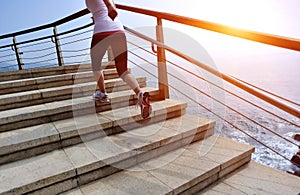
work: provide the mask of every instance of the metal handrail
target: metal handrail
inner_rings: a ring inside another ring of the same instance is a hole
[[[126,27],[125,28],[126,30],[131,33],[141,38],[151,42],[161,47],[162,47],[172,53],[192,63],[218,77],[225,80],[226,81],[255,96],[281,109],[294,116],[299,117],[300,117],[300,111],[271,97],[264,94],[253,88],[252,88],[232,77],[222,73],[202,63],[197,60],[174,49],[162,43],[152,39],[138,32],[133,30]]]
[[[13,33],[7,34],[0,36],[0,39],[3,39],[13,37],[30,33],[42,30],[49,28],[50,28],[61,25],[62,24],[66,23],[90,13],[87,9],[84,9],[80,11],[73,14],[62,19],[49,24],[44,25],[32,28],[25,30],[20,31]]]
[[[151,16],[170,21],[207,30],[216,32],[237,37],[258,42],[293,50],[300,51],[300,39],[291,38],[282,36],[274,35],[258,32],[247,30],[242,29],[229,26],[215,23],[201,20],[182,16],[177,15],[173,14],[155,11],[139,8],[122,5],[115,5],[120,9],[133,12]]]
[[[200,103],[189,95],[187,94],[176,86],[176,85],[169,84],[171,89],[175,91],[180,94],[188,100],[203,108],[231,126],[252,139],[258,143],[276,154],[286,160],[298,166],[300,166],[297,162],[292,161],[286,156],[277,151],[272,147],[248,133],[240,127],[227,119],[223,116],[206,106]],[[221,105],[225,106],[228,109],[236,113],[251,122],[261,127],[274,135],[287,142],[295,146],[299,146],[294,142],[265,126],[257,122],[253,119],[238,111],[232,107],[222,102],[200,89],[174,74],[168,72],[167,74],[172,77],[179,81],[188,87],[191,88],[210,99],[217,102]],[[250,104],[251,105],[256,107],[265,112],[270,114],[299,128],[298,125],[273,113],[271,113],[267,110],[249,101],[244,98],[229,91],[204,78],[197,74],[192,72],[177,64],[168,60],[169,65],[170,64],[189,74],[195,76],[195,77],[204,81],[236,97],[241,100]],[[154,78],[158,79],[157,75],[153,74],[153,72],[148,69],[140,64],[133,61],[129,59],[130,64],[131,63],[146,73]],[[159,68],[156,64],[143,57],[139,54],[133,51],[129,51],[129,53],[135,56],[135,57],[156,68]],[[129,43],[142,51],[154,56],[157,54],[141,46],[129,41]]]
[[[127,11],[157,17],[158,25],[162,26],[162,20],[166,20],[182,24],[212,31],[245,39],[276,46],[283,48],[300,51],[300,40],[291,38],[268,34],[245,30],[201,20],[160,12],[116,4],[117,8]],[[184,59],[232,84],[265,101],[297,117],[300,117],[300,111],[288,105],[278,101],[250,87],[245,83],[237,79],[222,73],[188,56],[169,47],[159,40],[155,40],[126,27],[125,28],[127,31],[149,41],[157,46],[175,54]],[[1,39],[12,37],[13,38],[17,36],[42,30],[48,28],[52,28],[83,16],[89,13],[87,8],[67,17],[52,23],[45,25],[18,32],[0,36]],[[15,44],[7,45],[9,47],[22,44],[53,37],[53,35],[47,37],[21,42]],[[71,32],[91,26],[93,24],[87,24],[85,26],[62,33],[57,33],[56,36],[68,34]],[[229,121],[225,121],[238,129],[240,129]],[[281,156],[277,151],[271,150],[273,151]],[[4,47],[1,45],[0,49]],[[250,137],[252,136],[245,133]],[[158,51],[157,55],[159,55]]]
[[[178,23],[212,31],[220,33],[254,41],[293,50],[300,51],[300,40],[291,38],[257,32],[235,28],[228,26],[205,21],[171,14],[139,8],[116,4],[117,8],[128,11],[145,15],[156,17],[158,21],[161,21],[162,19]],[[162,43],[154,40],[154,42],[157,46],[162,47],[170,51],[174,52],[181,57],[187,60],[192,62],[198,66],[221,78],[267,102],[297,117],[300,117],[300,111],[290,106],[276,100],[268,96],[263,94],[256,90],[251,88],[239,81],[229,76],[219,72],[201,63],[196,60],[189,57],[185,55],[181,54],[173,49],[166,46]],[[80,11],[62,19],[52,23],[38,27],[5,35],[0,36],[0,39],[8,38],[41,30],[46,28],[55,27],[57,26],[85,15],[89,13],[88,9],[84,9]]]
[[[208,30],[220,33],[237,37],[258,42],[293,50],[300,51],[300,39],[291,38],[282,36],[274,35],[242,29],[220,24],[215,23],[201,20],[182,16],[177,15],[173,14],[156,11],[139,8],[117,4],[116,3],[116,7],[123,10],[150,16],[186,25]],[[37,27],[21,31],[0,36],[0,39],[2,39],[22,35],[33,32],[57,26],[73,20],[80,17],[90,13],[86,8],[82,10],[64,18],[55,22]]]

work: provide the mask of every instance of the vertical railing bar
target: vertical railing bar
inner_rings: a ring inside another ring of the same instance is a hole
[[[169,98],[169,91],[167,73],[166,60],[166,56],[164,47],[158,46],[157,49],[157,53],[158,71],[158,82],[160,94],[160,98],[163,99]],[[164,43],[164,37],[163,33],[162,20],[161,18],[157,18],[156,35],[157,41],[163,43]]]
[[[21,54],[22,54],[19,50],[17,43],[16,37],[14,35],[13,40],[13,47],[15,52],[18,65],[19,70],[23,70],[24,69],[24,65],[22,61]]]
[[[64,62],[61,49],[60,44],[59,37],[57,35],[57,29],[55,25],[53,28],[54,38],[54,40],[56,48],[57,58],[59,66],[64,66]]]

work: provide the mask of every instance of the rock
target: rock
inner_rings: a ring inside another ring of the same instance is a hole
[[[299,177],[300,177],[300,169],[299,171],[295,171],[294,174],[295,175]]]
[[[292,157],[291,161],[295,163],[295,165],[297,165],[300,169],[300,155],[298,154],[296,154]]]
[[[295,134],[293,138],[298,141],[300,141],[300,134]]]

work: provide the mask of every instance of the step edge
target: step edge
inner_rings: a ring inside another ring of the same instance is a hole
[[[27,185],[24,185],[18,188],[14,188],[14,190],[19,189],[26,189],[29,185],[33,185],[34,187],[34,183],[31,183]],[[47,178],[44,178],[41,180],[36,181],[39,182],[43,181],[41,182],[43,183],[47,182],[45,181]],[[75,177],[80,176],[80,174],[78,176],[78,167],[77,169],[74,165],[74,170],[76,170],[76,172],[77,176]],[[52,176],[49,177],[49,178],[56,177],[58,176],[56,175]],[[65,181],[67,179],[71,179],[71,177],[69,178],[64,178],[66,179],[62,181]],[[9,192],[13,189],[11,189],[6,192]],[[73,168],[72,170],[68,170],[68,171],[72,171],[73,173]],[[52,184],[46,184],[48,185],[44,185],[47,186]],[[60,149],[64,151],[66,150],[64,149]],[[119,160],[115,162],[120,162],[120,160]],[[32,190],[36,190],[38,189],[34,189]],[[83,174],[85,173],[80,173],[82,174]]]
[[[66,112],[66,108],[68,112],[72,111],[76,111],[85,105],[89,105],[89,107],[92,107],[96,105],[97,106],[101,104],[102,106],[102,103],[95,102],[90,96],[86,96],[82,97],[76,98],[41,104],[25,107],[13,109],[5,111],[0,111],[3,115],[3,113],[7,112],[7,116],[1,116],[0,117],[0,125],[10,124],[11,123],[23,121],[57,114]],[[123,101],[124,97],[130,97],[130,99],[134,99],[134,92],[131,91],[133,90],[124,90],[126,91],[121,91],[110,93],[109,96],[117,94],[119,96],[111,98],[111,102],[115,103],[119,102],[119,100]],[[37,114],[38,113],[39,117],[31,117],[30,114]],[[27,111],[20,114],[19,112],[22,110],[26,110]],[[126,93],[128,92],[127,96],[122,95],[122,93]],[[157,89],[152,88],[153,89],[149,91],[157,91]],[[29,110],[30,108],[34,109],[34,108],[38,110]],[[83,101],[79,103],[75,103],[78,101]],[[147,89],[151,89],[151,88],[145,88]],[[64,104],[64,106],[60,105]]]
[[[114,120],[108,119],[103,116],[99,116],[97,117],[100,124],[85,126],[81,126],[80,129],[74,129],[65,131],[60,127],[58,123],[67,123],[77,118],[64,119],[60,121],[54,121],[49,123],[45,123],[40,125],[36,125],[31,127],[27,127],[6,132],[3,132],[2,135],[9,134],[14,134],[18,131],[24,131],[28,130],[32,128],[37,128],[43,125],[44,126],[48,125],[54,127],[57,133],[50,133],[45,137],[39,137],[36,139],[28,140],[24,142],[16,143],[9,143],[0,147],[0,156],[8,155],[8,154],[22,151],[23,150],[32,148],[36,147],[52,142],[61,141],[82,135],[87,134],[94,133],[99,130],[99,126],[103,127],[106,129],[115,128],[120,125],[120,121],[125,121],[121,118]],[[33,147],[16,147],[25,144],[31,143],[37,140],[42,140],[46,140],[47,141],[37,145],[29,144]],[[137,114],[133,113],[133,115],[127,117],[128,119],[131,118],[142,121],[142,118]],[[178,110],[182,108],[180,104],[175,105]],[[86,131],[86,129],[94,128],[97,127],[96,130],[92,130]],[[83,116],[76,119],[81,120],[87,116]],[[162,114],[155,114],[151,117],[156,117]],[[90,114],[88,116],[92,117],[96,114]],[[13,150],[13,148],[18,148],[18,150]],[[131,121],[128,120],[129,125]],[[173,105],[169,107],[175,107]],[[119,108],[120,111],[123,108]],[[80,132],[86,132],[82,134]],[[130,106],[133,107],[135,106]]]

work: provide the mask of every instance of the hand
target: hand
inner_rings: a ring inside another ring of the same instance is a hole
[[[108,16],[113,20],[115,19],[118,14],[118,13],[115,6],[113,1],[111,0],[103,0],[108,10]]]
[[[116,6],[111,5],[109,6],[108,7],[108,16],[113,20],[117,17],[118,13],[115,7]]]

